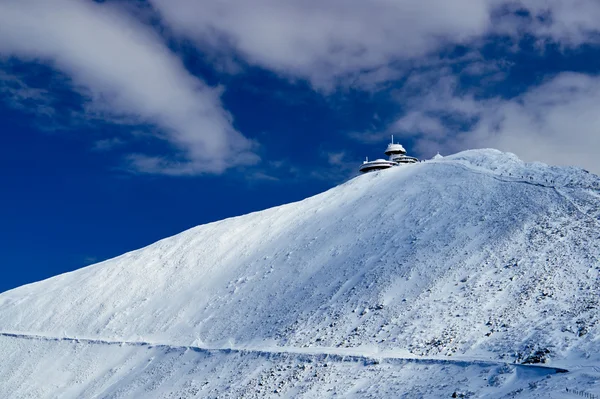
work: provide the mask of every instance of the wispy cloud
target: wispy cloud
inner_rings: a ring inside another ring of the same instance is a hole
[[[127,143],[123,139],[116,137],[111,138],[98,140],[94,143],[93,148],[94,151],[108,151],[116,148],[121,147]]]
[[[253,152],[253,144],[232,126],[232,118],[220,102],[221,89],[210,87],[187,71],[178,57],[169,50],[154,30],[109,4],[75,0],[57,0],[50,2],[31,0],[7,0],[0,3],[0,55],[47,63],[71,77],[74,89],[82,90],[89,99],[88,110],[118,117],[133,118],[139,122],[159,126],[161,134],[160,138],[166,140],[178,154],[178,162],[146,154],[137,154],[131,164],[141,172],[179,174],[218,173],[232,166],[257,162],[258,158]],[[27,89],[22,87],[11,94],[23,97]]]
[[[341,183],[358,174],[357,164],[359,164],[360,159],[355,158],[345,151],[329,151],[321,150],[320,156],[327,161],[327,166],[316,167],[312,169],[308,175],[308,178],[319,180],[328,181],[336,183]]]
[[[37,114],[50,117],[54,115],[54,108],[52,105],[52,94],[46,89],[32,87],[19,77],[13,74],[0,70],[0,89],[1,99],[9,106],[16,109],[25,110],[30,110]]]

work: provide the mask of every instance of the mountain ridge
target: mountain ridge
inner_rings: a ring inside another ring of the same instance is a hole
[[[600,333],[597,314],[600,289],[600,178],[580,169],[521,163],[516,156],[493,150],[472,150],[447,157],[362,175],[313,198],[200,226],[105,262],[0,294],[0,332],[138,342],[160,342],[182,347],[225,348],[297,348],[302,351],[336,348],[342,351],[401,351],[417,358],[457,357],[511,363],[540,363],[570,369],[596,358]]]

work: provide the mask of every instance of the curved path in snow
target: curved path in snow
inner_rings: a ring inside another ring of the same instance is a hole
[[[1,337],[31,340],[36,340],[60,342],[67,342],[75,344],[133,346],[171,350],[200,352],[207,353],[225,353],[252,354],[268,358],[278,357],[283,355],[323,361],[363,363],[366,365],[383,363],[400,365],[408,363],[453,365],[463,367],[474,365],[487,367],[507,365],[541,371],[549,374],[569,372],[566,369],[542,365],[518,364],[489,360],[473,359],[422,357],[396,355],[392,352],[378,352],[374,350],[355,348],[304,347],[286,347],[274,346],[262,348],[257,347],[215,348],[134,341],[121,341],[93,338],[55,337],[23,333],[0,332]]]
[[[585,212],[570,198],[559,189],[566,187],[564,185],[556,184],[547,181],[543,182],[538,180],[528,180],[522,177],[504,175],[495,173],[492,171],[488,171],[459,162],[450,162],[444,163],[461,168],[475,174],[487,176],[498,181],[509,183],[517,183],[546,188],[553,190],[558,195],[567,202],[574,207],[579,214],[591,221],[596,225],[600,225],[599,221]],[[436,161],[428,161],[432,163],[441,163]]]

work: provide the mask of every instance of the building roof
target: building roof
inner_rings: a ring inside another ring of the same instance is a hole
[[[386,155],[397,154],[404,154],[407,152],[401,144],[390,143],[387,148],[385,152]]]

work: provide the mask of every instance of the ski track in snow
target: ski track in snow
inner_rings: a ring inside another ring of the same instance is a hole
[[[394,364],[414,363],[425,364],[452,365],[463,367],[474,365],[486,367],[510,365],[509,363],[490,360],[486,360],[463,358],[452,359],[448,358],[420,357],[409,357],[395,356],[388,352],[374,353],[368,350],[361,351],[356,348],[347,349],[343,348],[311,347],[312,348],[284,347],[246,348],[208,348],[193,346],[172,345],[163,343],[120,341],[101,339],[65,337],[53,337],[33,334],[0,332],[0,336],[19,339],[51,341],[61,341],[76,344],[109,345],[157,348],[180,351],[191,350],[196,352],[213,353],[225,353],[254,354],[268,358],[277,355],[284,354],[301,357],[313,357],[328,361],[341,362],[357,362],[367,364],[385,363]],[[550,373],[568,373],[567,369],[534,364],[513,364],[511,366],[537,370]]]

